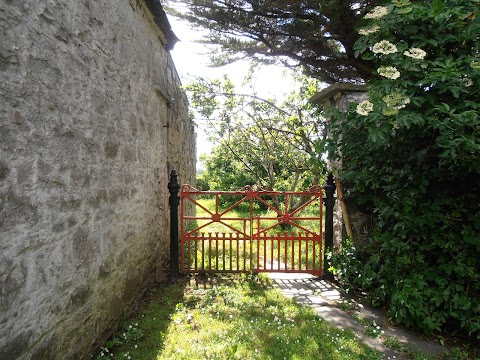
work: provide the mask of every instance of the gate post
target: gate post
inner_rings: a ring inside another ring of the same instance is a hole
[[[324,260],[323,271],[324,279],[331,281],[335,280],[333,274],[329,269],[331,265],[327,253],[329,251],[333,251],[333,217],[334,199],[335,185],[332,172],[328,174],[327,180],[324,186],[325,193],[324,204],[326,209],[325,218],[325,237]]]
[[[179,270],[179,243],[178,220],[178,208],[180,201],[178,194],[180,187],[177,174],[175,170],[172,170],[170,176],[170,180],[168,184],[168,188],[170,193],[169,201],[170,209],[170,277],[173,279],[178,276]]]

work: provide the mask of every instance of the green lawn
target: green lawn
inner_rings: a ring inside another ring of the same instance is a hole
[[[98,360],[109,359],[164,360],[169,359],[300,359],[305,360],[312,359],[363,359],[367,360],[381,359],[382,355],[356,341],[353,333],[330,326],[309,307],[303,307],[284,297],[279,290],[273,289],[268,278],[261,275],[236,275],[219,277],[185,278],[174,285],[164,285],[152,291],[146,304],[132,320],[124,324],[124,328],[116,334],[97,358]]]

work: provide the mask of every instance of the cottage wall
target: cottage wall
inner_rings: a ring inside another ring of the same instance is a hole
[[[155,278],[161,280],[169,258],[168,209],[168,172],[175,167],[182,181],[193,183],[195,174],[195,138],[193,126],[188,117],[186,96],[179,89],[179,81],[169,53],[164,48],[165,37],[153,21],[152,14],[143,2],[134,0],[35,0],[0,2],[0,355],[0,359],[89,359],[91,350],[103,342],[122,314],[129,312],[142,293]]]

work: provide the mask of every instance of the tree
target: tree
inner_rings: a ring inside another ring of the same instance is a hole
[[[323,168],[314,147],[314,139],[322,134],[323,124],[305,98],[294,92],[281,104],[277,106],[273,99],[263,99],[251,93],[241,94],[226,76],[224,79],[211,81],[200,78],[195,82],[186,86],[197,120],[201,117],[210,123],[211,138],[217,143],[211,154],[202,159],[206,167],[204,179],[208,179],[210,189],[235,190],[247,185],[255,184],[269,189],[294,191],[299,188],[309,187],[314,183],[318,183],[320,173]],[[317,90],[317,82],[305,78],[300,91],[312,94]]]
[[[179,10],[167,6],[167,11],[209,31],[209,35],[204,43],[219,45],[222,52],[213,58],[213,64],[222,65],[246,58],[268,63],[276,62],[289,66],[302,66],[307,74],[327,83],[340,82],[359,82],[370,77],[372,69],[368,61],[355,58],[353,45],[359,36],[355,29],[356,24],[363,16],[367,8],[376,4],[379,0],[231,0],[175,0],[171,5]],[[178,8],[179,3],[184,5]]]
[[[349,286],[368,291],[373,302],[388,306],[390,316],[398,322],[430,333],[460,329],[475,337],[480,338],[480,260],[478,256],[480,252],[480,121],[479,117],[480,59],[480,24],[478,0],[393,0],[383,6],[372,9],[361,23],[359,31],[362,35],[354,46],[355,50],[362,58],[375,64],[375,76],[367,82],[369,99],[353,107],[348,113],[335,116],[331,124],[330,154],[333,159],[341,159],[343,166],[338,175],[350,185],[350,189],[373,215],[376,230],[367,244],[355,244],[355,249],[346,249],[347,257],[338,256],[336,266]]]

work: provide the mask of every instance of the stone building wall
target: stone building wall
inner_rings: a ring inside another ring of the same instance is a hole
[[[168,172],[175,167],[183,181],[193,183],[195,175],[195,133],[188,116],[186,96],[179,89],[179,80],[166,47],[166,37],[155,21],[149,5],[139,0],[26,0],[20,1],[2,0],[0,6],[0,359],[90,359],[90,352],[104,341],[123,313],[131,311],[136,301],[155,278],[161,279],[169,258],[168,209]]]

